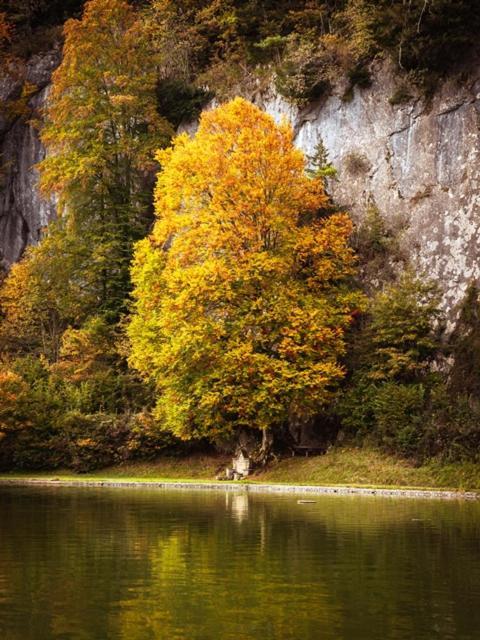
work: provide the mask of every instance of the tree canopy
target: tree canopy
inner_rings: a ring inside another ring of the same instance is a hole
[[[47,194],[56,193],[66,209],[77,236],[88,236],[93,239],[90,270],[96,272],[99,304],[103,310],[116,314],[122,309],[129,286],[128,266],[134,241],[144,236],[148,227],[150,203],[149,176],[154,167],[154,151],[168,141],[171,130],[167,122],[159,116],[156,105],[156,60],[142,31],[140,18],[135,10],[124,0],[88,0],[81,20],[71,19],[65,25],[65,43],[62,63],[53,76],[53,84],[42,138],[48,150],[47,158],[40,165],[42,187]]]
[[[247,101],[239,98],[203,115],[194,139],[182,134],[176,138],[172,147],[157,156],[163,167],[159,175],[155,197],[157,220],[152,235],[137,245],[133,272],[135,306],[129,330],[132,347],[131,363],[156,382],[158,390],[158,412],[167,427],[184,438],[219,435],[243,427],[267,431],[285,424],[290,418],[309,417],[328,401],[336,384],[345,375],[339,359],[344,349],[343,334],[360,300],[347,286],[354,267],[354,256],[348,244],[352,224],[346,214],[321,215],[327,204],[322,177],[307,177],[304,154],[293,146],[293,130],[285,121],[278,126],[272,118]]]

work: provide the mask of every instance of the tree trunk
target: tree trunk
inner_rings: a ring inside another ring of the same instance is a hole
[[[272,454],[274,439],[273,434],[271,430],[267,428],[262,430],[262,440],[258,455],[258,463],[263,466],[265,466],[269,460]]]

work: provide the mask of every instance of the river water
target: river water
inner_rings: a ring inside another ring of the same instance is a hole
[[[249,495],[243,492],[49,487],[0,487],[0,640],[391,640],[478,640],[480,636],[480,503],[361,497],[315,496],[313,504],[298,504],[299,495]]]

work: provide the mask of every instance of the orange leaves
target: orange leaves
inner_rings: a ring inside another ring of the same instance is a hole
[[[271,117],[240,97],[202,116],[196,137],[178,136],[171,149],[157,155],[162,167],[157,184],[155,201],[157,220],[151,239],[138,245],[133,273],[135,308],[129,331],[132,348],[131,363],[156,382],[159,391],[158,412],[169,428],[182,437],[211,436],[242,426],[265,429],[279,426],[293,415],[311,415],[331,397],[332,390],[345,373],[337,360],[344,350],[343,333],[359,300],[348,290],[347,281],[353,270],[353,255],[348,243],[352,223],[344,213],[320,218],[328,202],[320,178],[308,178],[302,153],[294,147],[292,130],[285,122],[277,126]]]
[[[168,142],[172,131],[170,125],[158,114],[156,90],[158,60],[147,35],[143,31],[143,13],[124,0],[87,0],[81,20],[70,20],[65,27],[65,44],[62,62],[55,73],[42,138],[47,148],[47,157],[39,164],[42,190],[48,195],[58,196],[59,208],[65,215],[70,241],[83,243],[88,287],[96,296],[96,312],[107,311],[115,317],[126,311],[128,293],[130,288],[129,271],[134,242],[145,235],[150,225],[150,172],[157,167],[154,158],[156,150]]]
[[[354,273],[355,257],[349,244],[349,240],[352,230],[352,224],[350,218],[345,214],[339,213],[314,222],[310,225],[302,227],[298,232],[295,253],[298,271],[308,278],[309,286],[313,288],[329,285],[339,277],[343,278]]]
[[[183,135],[175,140],[173,152],[160,153],[158,158],[163,168],[156,191],[156,207],[161,216],[154,233],[157,238],[173,233],[179,238],[186,239],[185,233],[178,237],[177,230],[194,225],[197,230],[196,243],[210,246],[219,244],[224,252],[230,250],[236,257],[250,251],[270,250],[281,240],[285,247],[289,241],[289,229],[297,225],[300,216],[320,209],[327,201],[320,181],[310,180],[304,173],[304,157],[293,145],[291,129],[284,124],[276,126],[272,118],[244,100],[239,98],[216,110],[203,114],[198,132],[192,141]]]
[[[7,16],[4,12],[0,12],[0,46],[2,46],[5,41],[10,41],[12,37],[12,27],[8,21]]]
[[[93,180],[107,182],[122,169],[126,173],[133,171],[141,172],[147,165],[151,166],[155,149],[167,141],[171,133],[169,124],[158,115],[156,108],[156,78],[157,60],[143,29],[139,16],[126,0],[88,0],[81,20],[70,19],[65,26],[65,43],[62,63],[54,74],[46,125],[42,137],[51,154],[40,165],[42,186],[46,192],[56,191],[64,194],[78,181]]]
[[[22,377],[10,370],[0,364],[0,432],[7,432],[26,425],[19,424],[19,420],[23,419],[21,407],[25,401],[28,390],[28,387]]]

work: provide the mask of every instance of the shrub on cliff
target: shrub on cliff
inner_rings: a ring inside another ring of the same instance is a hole
[[[420,453],[427,412],[430,408],[430,393],[437,381],[437,376],[431,372],[431,364],[440,351],[441,318],[437,288],[431,282],[424,282],[407,271],[396,284],[389,286],[375,297],[370,305],[369,316],[365,328],[357,337],[354,347],[355,371],[338,405],[343,424],[349,431],[374,440],[390,451],[412,456]]]

